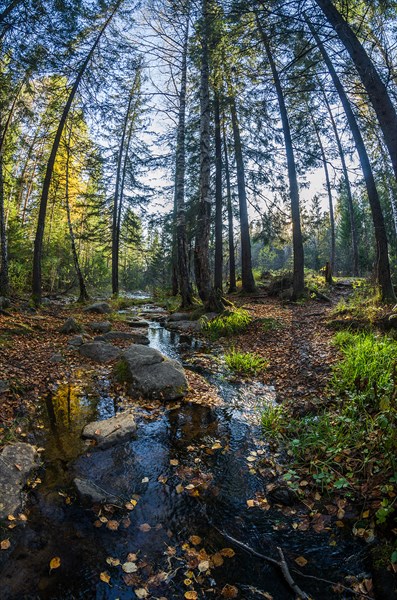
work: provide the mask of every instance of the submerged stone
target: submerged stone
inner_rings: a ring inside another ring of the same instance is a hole
[[[141,395],[146,398],[150,399],[167,401],[182,397],[186,395],[188,388],[186,377],[182,366],[176,361],[168,359],[158,351],[152,348],[137,344],[132,346],[127,350],[122,353],[120,362],[117,367],[117,374],[120,379],[128,383],[129,387],[129,392],[132,396]]]
[[[79,494],[82,498],[86,498],[90,500],[94,503],[107,503],[116,504],[116,505],[120,503],[120,499],[96,484],[92,480],[75,477],[74,482],[75,486]]]
[[[14,513],[21,508],[22,501],[21,492],[27,481],[29,475],[34,468],[38,466],[39,458],[35,448],[29,444],[23,442],[6,446],[0,454],[0,519],[4,519],[9,515]]]
[[[135,332],[111,331],[109,332],[95,338],[96,341],[119,340],[127,340],[133,343],[147,345],[150,343],[148,337],[141,333]]]
[[[107,448],[118,443],[122,443],[131,438],[131,435],[136,431],[136,424],[133,415],[127,412],[122,412],[113,417],[101,421],[97,421],[89,423],[85,426],[82,434],[82,438],[94,440],[98,448]]]

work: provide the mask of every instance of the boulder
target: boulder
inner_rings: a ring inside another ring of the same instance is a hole
[[[5,447],[0,455],[0,519],[6,518],[9,514],[13,514],[21,508],[21,492],[27,481],[29,475],[34,468],[38,466],[39,461],[39,457],[34,447],[26,443],[16,443]]]
[[[7,297],[3,296],[0,296],[0,309],[5,309],[10,307],[10,301]]]
[[[78,347],[84,344],[84,339],[82,335],[79,335],[72,338],[68,341],[68,345],[74,347]]]
[[[88,328],[94,332],[103,334],[108,332],[111,331],[111,327],[112,327],[111,323],[108,321],[105,321],[101,322],[94,322],[87,324]]]
[[[175,312],[177,313],[174,313],[169,316],[167,321],[169,322],[184,321],[190,321],[191,319],[191,313],[181,313]]]
[[[70,334],[73,333],[80,333],[82,329],[82,327],[74,318],[70,317],[65,322],[61,328],[60,333]]]
[[[112,310],[110,305],[106,302],[97,302],[85,308],[84,307],[84,312],[102,314],[106,314],[111,312]]]
[[[131,435],[136,431],[136,424],[133,415],[127,412],[121,412],[115,416],[105,420],[88,423],[84,428],[82,435],[83,438],[93,440],[96,442],[96,446],[103,449],[125,441],[131,438]]]
[[[133,343],[144,345],[149,344],[149,339],[144,335],[140,333],[136,332],[132,333],[128,332],[115,331],[111,331],[107,333],[100,336],[95,337],[96,341],[121,340],[127,340]]]
[[[132,319],[126,322],[127,325],[133,328],[148,328],[150,324],[149,321],[143,319],[137,318],[136,319]]]
[[[186,395],[188,388],[187,381],[182,366],[176,361],[168,359],[155,349],[145,346],[136,344],[132,346],[121,354],[119,366],[118,370],[119,378],[124,379],[129,385],[129,391],[131,395],[141,395],[146,398],[165,401],[180,398]]]
[[[95,503],[101,503],[120,504],[120,499],[88,479],[76,477],[74,481],[75,486],[79,494],[82,498],[86,498]]]
[[[120,349],[110,344],[105,343],[100,341],[95,341],[91,342],[85,343],[79,347],[79,351],[81,355],[95,361],[103,363],[109,362],[116,359],[120,354]]]
[[[179,321],[175,322],[166,322],[166,326],[168,330],[187,333],[191,333],[199,331],[201,328],[201,324],[197,321]]]
[[[60,363],[64,362],[64,359],[61,353],[55,353],[54,356],[53,354],[49,360],[49,362],[54,363]]]

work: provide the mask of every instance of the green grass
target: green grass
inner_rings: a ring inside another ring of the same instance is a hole
[[[225,337],[234,335],[243,331],[247,328],[252,321],[252,317],[246,310],[238,308],[230,311],[226,311],[222,314],[210,320],[204,318],[201,320],[203,333],[212,340],[215,340],[221,337]]]
[[[233,349],[225,355],[226,363],[229,369],[241,375],[256,375],[266,369],[268,365],[268,361],[264,359],[258,354],[247,352],[248,353],[242,352]]]
[[[283,323],[279,320],[275,318],[271,317],[266,317],[259,319],[262,325],[262,330],[265,332],[282,329],[284,327]]]
[[[337,318],[341,317],[345,317],[360,321],[363,321],[369,324],[373,324],[383,314],[384,306],[380,301],[380,295],[378,289],[366,280],[360,279],[356,279],[353,283],[353,293],[345,299],[341,299],[332,312],[332,316]]]

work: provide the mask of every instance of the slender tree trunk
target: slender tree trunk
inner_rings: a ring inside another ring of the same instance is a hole
[[[225,126],[223,128],[223,137],[224,159],[225,175],[226,183],[227,203],[228,225],[228,235],[229,257],[229,287],[228,292],[232,293],[237,291],[236,279],[235,258],[234,232],[233,219],[232,199],[230,177],[228,153],[227,143],[226,139]]]
[[[330,118],[336,141],[342,167],[346,194],[350,225],[352,246],[353,268],[353,275],[357,277],[359,274],[359,257],[358,253],[357,230],[354,212],[354,206],[352,192],[349,179],[347,166],[344,152],[338,130],[332,111],[332,110],[324,90],[322,89],[324,99]]]
[[[377,277],[379,285],[381,289],[381,294],[383,302],[395,302],[396,298],[391,280],[390,266],[388,252],[388,245],[387,236],[383,214],[379,197],[372,169],[361,132],[345,91],[321,40],[316,31],[309,20],[306,15],[305,19],[325,62],[344,109],[348,123],[354,139],[365,181],[373,220],[377,250]]]
[[[187,59],[189,35],[189,22],[190,14],[188,11],[186,22],[186,28],[182,53],[181,80],[179,98],[178,128],[177,137],[175,176],[175,197],[174,204],[175,208],[174,243],[175,260],[173,262],[175,269],[176,279],[176,286],[173,284],[174,291],[178,292],[178,286],[181,296],[181,302],[183,307],[188,307],[193,304],[191,283],[190,282],[189,269],[187,251],[186,228],[185,191],[186,153],[185,143],[186,101],[187,79]]]
[[[81,269],[77,252],[73,227],[71,219],[69,196],[69,180],[70,158],[70,150],[72,131],[69,131],[69,138],[66,147],[65,183],[65,201],[70,238],[73,258],[74,264],[79,283],[79,302],[84,302],[90,299],[86,287],[83,275]]]
[[[208,0],[202,0],[201,60],[200,98],[200,196],[197,217],[197,222],[194,255],[195,273],[196,282],[200,298],[204,303],[210,298],[211,283],[209,259],[210,221],[211,209],[210,186],[210,110],[209,87],[209,57],[208,44],[210,21],[208,9]]]
[[[7,243],[5,219],[4,204],[4,191],[3,168],[3,154],[0,149],[0,250],[1,258],[0,281],[0,296],[8,296],[9,292],[9,283],[8,260]]]
[[[110,15],[106,20],[79,71],[69,95],[59,122],[48,161],[40,201],[39,215],[34,245],[32,288],[32,296],[36,305],[41,304],[42,284],[42,277],[41,266],[45,223],[50,186],[56,158],[62,135],[69,112],[81,81],[104,32],[111,21],[116,11],[123,0],[118,0]]]
[[[325,150],[321,138],[316,122],[311,114],[311,120],[315,131],[321,154],[326,183],[326,187],[328,196],[329,204],[330,232],[330,256],[328,274],[327,282],[332,284],[332,277],[334,273],[336,248],[335,223],[332,190],[328,166]],[[310,107],[308,107],[308,108],[310,112]]]
[[[215,167],[216,171],[215,176],[215,250],[214,273],[214,286],[215,290],[221,293],[223,292],[223,219],[222,211],[223,207],[222,198],[222,145],[221,132],[219,95],[216,91],[214,101],[214,116],[215,138]]]
[[[304,254],[301,227],[299,190],[298,185],[296,166],[289,120],[282,88],[278,72],[272,54],[268,38],[261,24],[257,12],[256,17],[258,28],[262,38],[271,69],[276,90],[282,124],[285,143],[290,191],[293,238],[293,297],[296,299],[302,296],[304,292]]]
[[[376,113],[390,156],[395,176],[397,180],[397,114],[389,95],[387,89],[365,49],[354,32],[333,4],[331,0],[315,0],[325,15],[346,49],[355,65],[373,107]]]

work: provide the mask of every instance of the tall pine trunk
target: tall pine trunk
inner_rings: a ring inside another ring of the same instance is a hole
[[[357,70],[368,95],[370,101],[376,113],[380,127],[383,133],[384,139],[389,152],[395,176],[397,180],[397,114],[389,95],[387,89],[365,49],[354,32],[333,4],[331,0],[315,0],[325,15],[349,54]]]
[[[214,104],[214,117],[215,139],[215,250],[214,273],[214,290],[223,293],[223,218],[222,211],[223,207],[222,196],[222,144],[221,131],[219,94],[215,91]]]
[[[41,268],[43,243],[49,192],[57,154],[67,118],[81,81],[104,32],[111,21],[116,11],[123,0],[118,0],[110,15],[106,20],[88,54],[81,66],[69,95],[60,119],[51,150],[46,169],[40,201],[38,221],[34,245],[32,284],[32,298],[36,305],[41,304],[42,290],[42,272]]]
[[[257,12],[256,18],[259,31],[264,45],[271,69],[277,95],[284,137],[286,152],[290,193],[293,236],[293,296],[296,300],[304,294],[304,254],[301,227],[299,191],[296,166],[289,120],[280,79],[273,57],[268,38],[261,24]]]
[[[377,252],[377,278],[381,291],[381,297],[384,302],[395,302],[396,298],[391,280],[390,266],[388,252],[388,242],[383,213],[372,169],[361,132],[347,95],[324,46],[312,24],[306,15],[305,19],[307,23],[319,49],[330,74],[342,104],[356,147],[359,157],[365,181],[374,226]]]
[[[70,149],[72,133],[70,130],[66,147],[65,183],[65,203],[67,215],[67,219],[72,250],[72,254],[79,285],[79,302],[84,302],[90,299],[86,287],[83,274],[80,265],[75,241],[75,237],[71,217],[70,207],[69,186],[70,156]]]
[[[210,222],[211,209],[210,186],[210,110],[209,87],[209,56],[208,43],[210,23],[208,0],[202,0],[201,52],[200,102],[200,195],[198,209],[194,255],[195,275],[198,292],[201,300],[206,303],[209,298],[211,287],[209,256]]]
[[[180,290],[182,306],[187,308],[193,304],[191,284],[190,280],[187,248],[186,231],[185,190],[186,154],[185,142],[186,102],[187,78],[187,58],[189,35],[189,22],[190,14],[187,14],[186,28],[182,53],[181,80],[179,99],[178,127],[177,138],[175,180],[175,199],[174,204],[175,208],[174,241],[174,246],[175,258],[173,262],[175,273],[176,287],[173,283],[174,292]]]
[[[324,100],[329,114],[337,145],[343,172],[344,185],[346,193],[347,202],[349,217],[351,234],[352,252],[353,263],[352,270],[354,276],[359,276],[359,257],[358,253],[357,230],[356,222],[354,212],[354,206],[352,192],[348,172],[345,156],[338,130],[332,111],[332,110],[324,90],[322,89]]]
[[[4,206],[4,191],[3,168],[3,154],[0,149],[0,256],[1,260],[0,277],[0,296],[8,296],[9,292],[9,282],[8,259],[7,245],[6,228]]]
[[[230,177],[229,163],[227,143],[225,129],[223,126],[223,137],[224,159],[224,163],[226,184],[227,204],[228,226],[228,236],[229,258],[229,287],[228,292],[232,293],[237,291],[236,279],[235,256],[234,231],[233,222],[233,216],[232,199]]]

